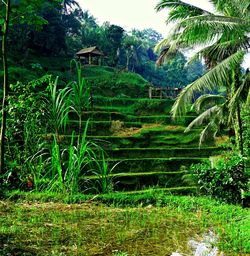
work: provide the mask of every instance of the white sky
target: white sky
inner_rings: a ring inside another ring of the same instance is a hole
[[[168,33],[170,27],[166,27],[165,21],[167,17],[167,10],[164,10],[159,13],[156,12],[154,8],[160,0],[95,0],[78,0],[79,3],[84,10],[88,10],[97,20],[99,24],[101,24],[106,21],[108,21],[112,24],[118,25],[122,27],[128,31],[134,28],[140,29],[148,28],[152,28],[159,32],[165,37]],[[184,1],[202,8],[209,11],[213,10],[212,6],[209,2],[209,0],[182,0]],[[250,67],[250,54],[249,54],[245,61],[244,67]]]
[[[155,7],[160,0],[94,0],[78,0],[82,8],[89,11],[93,16],[97,18],[98,22],[101,24],[106,21],[108,21],[112,24],[119,25],[127,30],[131,30],[133,28],[141,29],[148,28],[152,28],[166,36],[167,30],[165,23],[167,16],[167,10],[160,11],[162,12],[156,14]],[[187,0],[185,1],[201,7],[205,9],[211,10],[211,6],[208,0]]]

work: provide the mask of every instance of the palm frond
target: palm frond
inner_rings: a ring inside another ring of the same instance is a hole
[[[221,40],[223,40],[223,36],[217,41],[213,44],[206,47],[197,52],[189,61],[189,63],[197,59],[207,58],[207,56],[216,63],[226,58],[240,49],[247,50],[250,46],[250,41],[248,37],[244,36],[241,37],[238,33],[238,35],[236,35],[232,38],[228,40],[224,41]]]
[[[242,16],[242,14],[246,13],[247,9],[249,12],[249,0],[240,0],[242,1],[234,0],[227,1],[223,0],[210,0],[219,12],[221,12],[225,14],[226,15],[235,16],[237,15]]]
[[[245,21],[244,19],[234,18],[225,18],[224,16],[204,15],[192,17],[183,20],[176,25],[169,36],[169,40],[172,41],[172,39],[177,40],[176,44],[180,44],[184,45],[188,47],[196,45],[205,45],[212,44],[217,41],[221,39],[222,36],[230,38],[233,34],[234,36],[233,40],[237,39],[242,38],[247,36],[246,31],[249,31],[250,23]]]
[[[225,96],[221,95],[205,94],[204,94],[197,99],[193,105],[193,108],[197,111],[195,112],[200,113],[201,110],[208,107],[209,106],[219,104],[225,101]]]
[[[180,0],[161,0],[156,6],[155,8],[157,12],[158,12],[166,8],[172,8],[183,7],[188,8],[189,11],[193,11],[197,12],[201,14],[202,13],[210,13],[210,12],[206,10],[201,8],[188,3],[184,2]]]
[[[247,96],[246,105],[247,106],[249,106],[250,108],[250,89]]]
[[[249,18],[250,12],[250,4],[249,0],[243,0],[240,2],[242,7],[242,11],[243,15],[246,15],[244,16],[248,15]]]
[[[218,127],[215,123],[211,121],[212,122],[209,122],[207,126],[203,129],[200,135],[199,143],[199,147],[201,147],[201,146],[206,140],[211,138],[211,134],[214,139],[218,131]]]
[[[177,52],[177,48],[174,48],[172,44],[172,47],[167,47],[163,48],[163,49],[160,54],[160,55],[157,60],[156,62],[156,66],[162,66],[166,59],[170,59],[175,57]]]
[[[185,130],[184,132],[186,133],[190,131],[194,126],[199,126],[203,124],[204,122],[208,120],[213,116],[217,115],[219,113],[220,107],[216,105],[217,106],[214,106],[208,109],[202,113],[191,122]]]
[[[180,116],[186,113],[187,109],[187,104],[191,102],[194,96],[194,93],[197,92],[211,91],[220,85],[226,84],[228,72],[231,68],[242,63],[245,51],[241,50],[232,55],[217,65],[200,78],[194,82],[183,89],[177,98],[173,106],[171,111],[174,118],[175,117]]]

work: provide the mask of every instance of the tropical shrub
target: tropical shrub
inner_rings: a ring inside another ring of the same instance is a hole
[[[107,176],[109,169],[104,156],[104,152],[101,147],[87,139],[88,120],[82,132],[82,116],[84,109],[88,107],[89,103],[89,89],[81,75],[81,67],[76,63],[78,79],[76,82],[72,81],[65,87],[59,90],[59,80],[58,76],[53,82],[51,74],[25,84],[19,82],[11,87],[12,93],[9,99],[8,112],[7,151],[7,163],[8,171],[3,178],[4,184],[8,190],[18,188],[39,191],[50,191],[74,194],[80,192],[86,191],[93,187],[84,176],[97,175],[98,187],[95,191],[102,192],[106,192],[112,188],[112,180],[108,180]],[[71,139],[69,143],[65,143],[67,136],[64,136],[69,119],[69,112],[73,112],[77,114],[79,123],[77,137],[75,130],[71,134]],[[97,159],[101,159],[100,163]]]
[[[46,88],[47,83],[50,78],[49,76],[45,76],[38,79],[25,83],[18,82],[15,84],[10,86],[11,92],[9,98],[9,102],[7,110],[7,126],[8,128],[6,132],[6,163],[7,171],[4,176],[4,185],[17,187],[21,184],[27,184],[28,177],[30,173],[29,165],[27,161],[28,158],[33,155],[41,149],[43,143],[41,139],[38,135],[45,131],[45,115],[44,108],[45,106],[41,100],[44,94],[40,88]]]
[[[192,173],[197,180],[198,185],[202,193],[213,197],[218,198],[230,203],[239,203],[241,199],[241,191],[247,189],[247,185],[249,177],[249,173],[245,171],[243,158],[241,156],[234,154],[229,154],[228,156],[219,158],[215,163],[207,162],[199,164],[192,165],[190,168]]]
[[[90,86],[86,83],[84,78],[82,76],[82,71],[81,64],[74,60],[72,60],[71,63],[71,68],[75,65],[77,73],[77,81],[73,81],[68,84],[68,87],[72,89],[71,93],[70,106],[71,110],[75,113],[77,114],[79,122],[79,134],[81,133],[82,125],[83,111],[88,109],[90,105],[90,97],[91,99],[90,90]]]
[[[62,193],[76,194],[81,191],[82,192],[87,189],[89,185],[84,178],[85,175],[91,175],[95,167],[96,160],[103,150],[97,145],[87,140],[86,137],[88,122],[82,136],[75,136],[74,131],[72,134],[71,141],[69,145],[62,146],[58,143],[58,139],[55,135],[52,143],[44,147],[43,149],[28,160],[33,170],[31,176],[32,188],[36,191],[50,191]]]

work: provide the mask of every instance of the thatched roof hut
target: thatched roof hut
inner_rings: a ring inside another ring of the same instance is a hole
[[[92,57],[100,57],[104,56],[104,54],[100,49],[99,50],[97,46],[92,46],[94,47],[85,48],[77,52],[76,55],[79,59],[88,59],[89,64],[91,64],[92,60],[91,61]]]

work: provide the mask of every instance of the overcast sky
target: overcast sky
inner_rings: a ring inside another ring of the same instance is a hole
[[[156,14],[155,7],[160,0],[94,0],[78,0],[82,8],[89,11],[93,16],[97,18],[98,22],[101,24],[106,21],[108,21],[113,24],[121,26],[127,30],[134,28],[141,29],[148,28],[152,28],[166,36],[168,30],[166,27],[165,22],[167,15],[167,10],[160,11],[162,12]],[[185,1],[197,5],[205,9],[211,10],[211,6],[207,0],[188,0]]]

